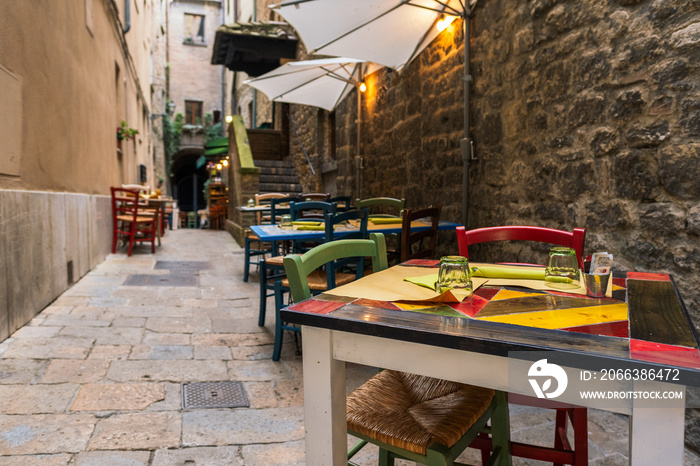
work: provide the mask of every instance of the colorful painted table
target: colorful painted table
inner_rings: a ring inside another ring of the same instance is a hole
[[[696,333],[670,275],[629,272],[615,275],[612,298],[594,298],[562,292],[482,285],[469,302],[440,304],[389,302],[342,296],[343,287],[281,310],[282,320],[303,325],[306,449],[307,465],[346,464],[345,361],[421,374],[532,396],[536,393],[529,372],[543,357],[561,366],[568,376],[568,387],[556,400],[630,415],[630,458],[632,464],[683,464],[684,436],[685,386],[700,386],[700,355]],[[625,397],[618,399],[583,399],[582,391],[597,392],[602,387]],[[404,268],[406,277],[420,275],[435,262],[417,261]],[[657,392],[677,399],[650,400]],[[381,278],[373,274],[362,279],[370,282]]]

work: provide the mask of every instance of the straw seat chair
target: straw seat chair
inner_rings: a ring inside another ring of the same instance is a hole
[[[155,254],[157,236],[159,206],[140,205],[139,200],[139,190],[117,187],[110,187],[113,223],[113,236],[112,253],[116,253],[117,245],[120,240],[125,239],[128,243],[127,256],[131,255],[135,243],[142,242],[151,242],[151,251]]]
[[[588,464],[587,409],[582,407],[566,405],[549,400],[543,400],[523,395],[510,395],[510,403],[552,409],[556,409],[556,417],[554,437],[554,448],[545,447],[513,442],[511,448],[512,455],[542,461],[552,462],[556,465],[569,464],[580,466]],[[533,226],[501,226],[467,230],[462,225],[456,228],[459,255],[469,258],[468,246],[476,244],[499,241],[531,241],[569,247],[575,250],[579,265],[583,271],[584,263],[583,251],[586,231],[582,228],[574,228],[572,232]],[[567,436],[568,420],[573,428],[574,447],[572,447]],[[488,449],[488,441],[478,438],[473,446]]]
[[[249,278],[250,265],[255,265],[259,267],[260,259],[260,255],[264,259],[265,255],[272,252],[271,242],[262,242],[258,236],[250,230],[246,230],[244,238],[244,274],[243,281],[247,282]],[[275,208],[279,202],[288,202],[290,196],[280,193],[266,193],[264,194],[254,194],[255,206],[270,205],[271,210],[270,214],[264,216],[262,212],[256,212],[256,225],[269,224],[273,224],[277,222],[270,219],[276,218],[278,212]]]
[[[450,465],[486,426],[491,419],[491,445],[493,452],[490,464],[508,464],[508,417],[506,396],[503,392],[392,370],[384,370],[371,378],[346,398],[348,433],[361,439],[360,443],[351,449],[348,455],[348,460],[368,442],[380,446],[379,465],[392,465],[395,458],[403,458],[429,465]],[[289,255],[283,259],[294,302],[298,302],[312,297],[307,277],[322,265],[350,257],[371,257],[374,273],[387,268],[386,246],[383,234],[371,234],[369,240],[338,240],[322,244],[301,256]]]

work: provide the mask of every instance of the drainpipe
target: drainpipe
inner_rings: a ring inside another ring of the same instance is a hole
[[[257,127],[257,101],[258,93],[257,89],[254,89],[252,105],[251,128],[254,129]],[[257,2],[253,2],[253,10],[252,21],[255,22],[257,21]]]
[[[460,140],[461,153],[463,164],[463,191],[462,195],[463,223],[468,230],[468,214],[469,174],[469,166],[470,162],[473,158],[473,142],[470,136],[470,114],[469,110],[470,104],[470,83],[472,78],[470,74],[470,49],[469,45],[470,31],[469,19],[471,14],[471,10],[468,5],[463,19],[464,41],[464,77],[463,75],[465,100],[464,107],[464,138]]]
[[[131,27],[130,22],[130,0],[125,0],[125,22],[123,30],[123,34],[124,34],[128,33]]]

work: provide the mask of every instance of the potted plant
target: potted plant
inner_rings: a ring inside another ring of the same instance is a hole
[[[128,140],[132,140],[135,136],[139,134],[138,130],[128,127],[127,123],[122,119],[120,126],[117,127],[117,141]]]

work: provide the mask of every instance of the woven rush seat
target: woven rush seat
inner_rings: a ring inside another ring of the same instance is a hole
[[[325,272],[321,270],[315,270],[307,276],[309,288],[312,291],[325,291],[328,289],[327,282],[327,276]],[[340,286],[356,280],[356,273],[351,274],[347,273],[335,272],[335,278],[336,286]],[[281,280],[282,287],[289,288],[289,282],[287,278]]]
[[[449,448],[456,444],[487,410],[495,394],[494,390],[390,370],[384,370],[373,377],[347,397],[347,422],[348,430],[396,447],[420,454],[425,455],[429,446],[436,442]]]
[[[136,218],[136,222],[142,223],[151,222],[155,219],[153,215],[142,216],[144,215],[138,215]],[[117,220],[124,221],[133,221],[133,217],[129,215],[117,215]]]

